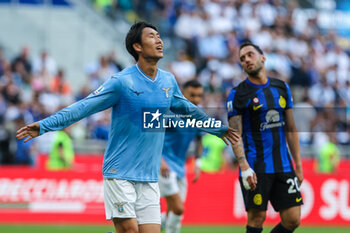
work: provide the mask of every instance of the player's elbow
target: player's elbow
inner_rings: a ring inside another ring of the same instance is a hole
[[[184,210],[183,206],[177,206],[172,209],[174,210],[172,210],[175,215],[183,215],[184,211]]]
[[[294,122],[295,121],[287,120],[286,125],[286,132],[290,133],[294,133],[298,132],[298,130]]]

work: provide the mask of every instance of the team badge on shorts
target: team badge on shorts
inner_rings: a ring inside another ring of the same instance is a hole
[[[128,202],[117,202],[119,203],[114,203],[114,206],[117,207],[118,212],[120,212],[120,213],[124,211],[123,205],[127,203]]]
[[[256,194],[253,199],[254,204],[257,205],[261,205],[262,203],[262,198],[261,194]]]

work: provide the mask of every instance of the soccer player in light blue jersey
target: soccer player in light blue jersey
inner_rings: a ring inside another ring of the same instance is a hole
[[[181,221],[184,209],[184,203],[187,191],[187,182],[185,174],[185,163],[188,149],[191,142],[196,138],[196,148],[195,155],[198,160],[202,149],[200,130],[189,130],[178,128],[173,128],[166,131],[165,136],[161,164],[161,173],[159,179],[160,195],[165,198],[167,203],[167,215],[162,214],[162,227],[164,226],[166,233],[179,233],[181,228]],[[186,99],[195,105],[199,105],[201,103],[203,95],[203,87],[197,80],[192,80],[185,83],[183,87],[183,93]],[[197,182],[200,175],[200,166],[195,166],[195,177],[192,182]]]
[[[117,233],[131,232],[154,233],[160,232],[160,195],[157,181],[160,170],[161,156],[164,139],[164,131],[152,132],[144,130],[142,120],[144,108],[164,108],[176,112],[189,114],[194,119],[204,121],[209,117],[184,98],[172,74],[157,68],[158,60],[163,57],[163,43],[157,30],[153,25],[143,22],[137,22],[130,28],[125,41],[127,50],[138,63],[114,75],[95,91],[84,99],[40,121],[26,126],[17,131],[17,138],[27,141],[38,136],[50,131],[60,130],[90,115],[108,108],[112,108],[111,123],[111,128],[103,162],[104,196],[106,218],[113,221]],[[239,138],[233,129],[223,126],[219,128],[208,128],[203,130],[218,136],[227,143],[235,144]],[[157,113],[153,113],[154,120],[160,117]]]

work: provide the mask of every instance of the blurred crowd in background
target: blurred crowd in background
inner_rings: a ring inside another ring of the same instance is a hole
[[[263,50],[267,59],[266,64],[269,77],[282,79],[290,85],[294,99],[295,117],[300,134],[301,145],[314,147],[317,154],[320,147],[328,143],[350,145],[349,109],[350,103],[350,79],[349,38],[338,35],[337,31],[324,31],[319,27],[317,16],[303,21],[296,20],[295,16],[298,6],[296,1],[290,1],[286,4],[280,0],[237,0],[233,1],[217,0],[167,0],[163,1],[157,0],[133,1],[95,0],[90,3],[98,11],[103,13],[111,20],[123,17],[131,23],[143,19],[155,24],[158,28],[165,43],[169,43],[176,52],[176,57],[168,63],[166,69],[174,74],[180,86],[188,80],[197,79],[203,84],[205,91],[203,107],[218,109],[216,116],[226,121],[226,99],[229,91],[247,77],[240,65],[238,54],[239,44],[248,40],[260,46]],[[0,144],[2,156],[2,163],[22,163],[14,148],[26,147],[15,141],[13,136],[16,130],[25,124],[39,120],[84,97],[94,90],[113,74],[124,68],[118,63],[114,50],[102,55],[99,60],[91,64],[86,64],[86,82],[82,84],[79,92],[74,93],[63,69],[59,68],[59,63],[46,50],[39,54],[30,54],[30,47],[23,47],[17,57],[5,58],[0,47]],[[106,140],[108,136],[110,115],[108,110],[92,116],[73,126],[71,135],[74,140],[83,140],[89,138]],[[4,148],[12,152],[13,156],[4,160],[4,154],[9,154]]]

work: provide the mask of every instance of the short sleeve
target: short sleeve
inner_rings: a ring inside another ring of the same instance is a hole
[[[236,93],[236,90],[234,89],[233,88],[229,94],[227,101],[227,108],[228,114],[228,118],[233,117],[231,116],[241,115],[242,113],[235,107],[234,102],[236,95],[235,97]]]
[[[285,83],[287,94],[287,98],[286,109],[292,108],[293,106],[293,97],[292,97],[289,85],[286,83]]]

